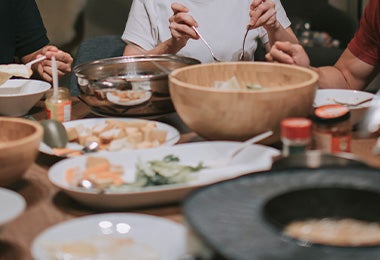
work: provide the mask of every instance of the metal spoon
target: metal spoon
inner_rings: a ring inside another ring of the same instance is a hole
[[[99,143],[95,141],[91,141],[91,142],[86,143],[84,147],[80,150],[71,150],[65,153],[60,154],[59,156],[64,157],[79,153],[82,155],[88,153],[90,153],[97,152],[99,148]]]
[[[248,34],[249,30],[247,26],[247,29],[243,39],[243,43],[242,52],[239,58],[240,61],[244,61],[245,49],[245,44],[246,38]]]
[[[105,189],[98,187],[91,181],[87,179],[83,179],[79,182],[78,186],[81,188],[91,191],[95,191],[99,194],[101,194],[105,193]]]
[[[192,26],[193,29],[203,42],[206,45],[210,52],[212,56],[214,61],[217,62],[221,62],[221,60],[217,59],[212,49],[208,43],[199,32],[196,28],[195,26]]]

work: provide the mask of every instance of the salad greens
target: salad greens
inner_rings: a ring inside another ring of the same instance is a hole
[[[192,173],[194,173],[206,168],[203,164],[203,162],[199,162],[195,167],[187,165],[180,164],[180,159],[173,155],[166,155],[163,159],[159,160],[142,161],[140,158],[136,163],[136,176],[135,182],[131,183],[125,183],[118,187],[114,186],[109,186],[109,191],[115,192],[136,191],[143,187],[185,183],[195,177]]]

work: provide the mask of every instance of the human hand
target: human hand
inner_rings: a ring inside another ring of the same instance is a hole
[[[192,28],[192,26],[198,27],[198,23],[195,20],[189,13],[189,9],[183,5],[179,3],[172,3],[171,7],[173,11],[173,15],[169,19],[170,24],[169,27],[174,42],[180,46],[181,48],[185,46],[187,42],[190,38],[199,39],[199,37],[196,33]]]
[[[51,60],[53,56],[55,56],[57,63],[58,76],[62,76],[67,73],[71,72],[71,67],[73,60],[70,54],[58,49],[57,47],[49,45],[42,48],[38,54],[36,58],[41,57],[39,56],[45,55],[47,59],[43,61],[34,65],[36,71],[40,74],[41,78],[47,81],[52,82],[52,64]]]
[[[262,26],[268,31],[269,30],[278,28],[280,25],[278,21],[277,22],[275,4],[273,1],[269,0],[254,0],[251,2],[249,15],[250,17],[250,21],[248,27],[248,29],[253,29]]]
[[[301,45],[297,44],[293,44],[289,42],[276,42],[272,47],[270,51],[265,56],[267,60],[273,62],[277,62],[289,64],[293,64],[305,67],[310,67],[310,62],[309,58],[304,49]]]

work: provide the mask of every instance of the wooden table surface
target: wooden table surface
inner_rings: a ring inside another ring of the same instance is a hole
[[[54,224],[77,217],[101,212],[92,210],[77,203],[51,184],[47,176],[48,169],[56,162],[60,160],[60,158],[39,153],[37,160],[25,174],[23,179],[13,185],[9,188],[17,192],[23,196],[27,202],[27,206],[24,212],[17,218],[4,226],[0,233],[0,259],[31,259],[30,248],[34,238],[41,232]],[[372,148],[376,140],[375,138],[360,139],[354,138],[352,141],[352,152],[357,156],[372,166],[380,168],[380,156],[373,155]],[[183,220],[180,204],[174,204],[155,207],[144,208],[122,211],[141,213],[164,217],[181,223]],[[157,120],[170,124],[177,128],[181,134],[180,143],[198,141],[203,140],[194,133],[189,130],[181,121],[177,115],[175,113],[161,117]],[[77,119],[91,117],[95,117],[83,103],[75,99],[73,103],[72,119]],[[38,120],[45,119],[44,103],[40,102],[37,106],[32,109],[31,115]]]

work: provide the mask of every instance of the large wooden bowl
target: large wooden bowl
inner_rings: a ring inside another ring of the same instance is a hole
[[[186,125],[201,136],[211,140],[221,139],[226,140],[244,140],[270,129],[274,131],[275,135],[264,143],[272,143],[279,140],[281,120],[288,117],[308,117],[312,110],[314,97],[316,93],[318,76],[314,71],[296,66],[282,64],[261,62],[231,62],[229,63],[219,63],[195,65],[175,70],[169,74],[169,88],[172,101],[177,112]],[[214,88],[215,81],[229,81],[234,75],[241,84],[256,84],[265,88],[258,90],[223,90]]]
[[[29,120],[21,118],[0,117],[0,186],[6,186],[21,178],[22,176],[33,163],[38,153],[39,146],[43,136],[43,128],[39,123]]]

